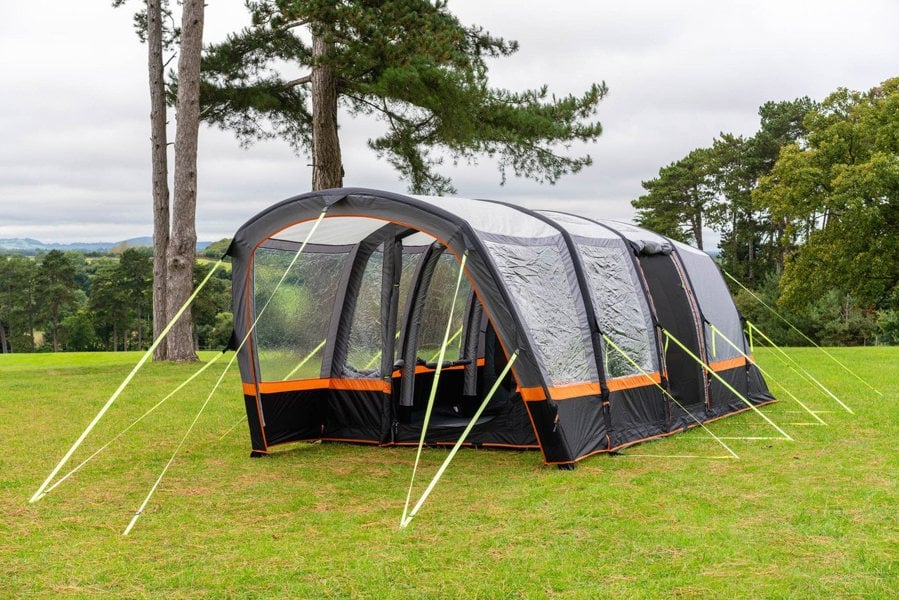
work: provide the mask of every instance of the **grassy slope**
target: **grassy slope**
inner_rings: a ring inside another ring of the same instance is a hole
[[[721,449],[701,430],[634,447],[620,456],[593,456],[571,473],[544,467],[539,453],[477,450],[462,451],[409,529],[397,529],[415,451],[330,444],[290,446],[270,457],[250,461],[248,437],[241,421],[242,404],[237,373],[229,374],[129,538],[120,535],[205,399],[230,355],[88,466],[38,503],[27,504],[31,495],[136,362],[139,354],[0,356],[0,377],[5,394],[0,406],[0,596],[231,597],[599,597],[895,597],[899,592],[896,563],[899,546],[897,515],[899,348],[835,349],[831,351],[884,393],[880,398],[811,349],[791,351],[857,412],[852,416],[802,382],[770,352],[759,351],[761,363],[813,408],[820,411],[828,426],[790,425],[811,419],[772,385],[784,400],[763,410],[797,440],[728,440],[740,460],[657,458],[637,454],[721,456]],[[148,364],[76,455],[72,467],[190,375],[196,367]],[[767,437],[777,435],[755,414],[745,413],[711,425],[717,435]],[[447,451],[429,449],[417,489],[419,494]]]

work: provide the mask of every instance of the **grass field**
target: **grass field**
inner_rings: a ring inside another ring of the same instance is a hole
[[[711,459],[726,453],[701,429],[627,449],[621,456],[592,456],[570,472],[544,467],[539,452],[462,450],[409,528],[398,529],[415,449],[322,444],[292,445],[269,457],[251,461],[237,370],[228,375],[129,536],[121,535],[213,387],[230,354],[38,503],[27,501],[137,361],[138,354],[0,355],[0,441],[0,597],[475,598],[894,598],[899,596],[899,493],[899,347],[830,350],[884,395],[878,396],[813,349],[789,351],[856,412],[851,414],[803,381],[770,351],[758,350],[759,362],[829,424],[821,427],[774,383],[770,386],[782,401],[762,409],[795,439],[727,439],[739,459]],[[72,467],[119,432],[191,374],[197,366],[147,364],[72,459]],[[778,434],[751,411],[711,424],[718,436],[769,438]],[[426,450],[416,498],[447,453],[445,449]]]

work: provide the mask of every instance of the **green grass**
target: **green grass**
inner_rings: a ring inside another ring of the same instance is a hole
[[[739,460],[672,458],[677,455],[721,456],[722,450],[702,429],[633,447],[620,456],[595,456],[570,473],[543,466],[539,452],[462,450],[408,530],[398,529],[415,449],[323,444],[292,445],[267,458],[251,460],[238,375],[230,372],[128,538],[121,535],[216,381],[230,354],[74,476],[36,504],[27,501],[137,361],[139,354],[0,355],[0,441],[0,597],[115,597],[564,598],[736,598],[893,598],[899,595],[896,560],[899,555],[899,506],[896,483],[899,430],[899,347],[830,350],[883,393],[877,396],[812,349],[790,351],[856,412],[852,415],[799,379],[769,351],[759,350],[760,363],[827,421],[828,426],[790,425],[812,419],[772,384],[782,401],[762,409],[796,440],[728,440]],[[147,364],[71,461],[72,467],[183,381],[197,366]],[[776,437],[776,433],[751,411],[710,425],[718,436]],[[447,450],[427,449],[415,496],[420,494]]]

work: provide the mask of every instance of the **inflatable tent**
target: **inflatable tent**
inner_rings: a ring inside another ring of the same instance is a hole
[[[418,444],[428,402],[434,399],[425,438],[428,444],[454,444],[489,391],[495,390],[466,440],[473,445],[540,449],[547,464],[569,465],[591,454],[611,451],[772,401],[764,381],[752,362],[737,311],[714,261],[702,252],[630,225],[598,221],[554,211],[536,211],[489,200],[417,197],[365,189],[333,189],[295,196],[259,213],[237,231],[228,252],[232,260],[234,327],[253,454],[265,454],[275,445],[298,441],[332,440],[386,445]]]

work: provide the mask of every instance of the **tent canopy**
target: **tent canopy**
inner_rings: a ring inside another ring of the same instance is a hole
[[[533,211],[493,201],[458,198],[415,197],[365,189],[338,189],[299,195],[262,211],[238,230],[228,252],[232,259],[235,340],[245,340],[238,356],[254,453],[266,453],[273,445],[302,440],[340,440],[386,445],[416,443],[447,326],[450,332],[437,391],[435,417],[425,436],[430,444],[455,443],[475,408],[496,381],[513,351],[518,358],[468,439],[473,444],[541,449],[547,464],[569,464],[592,453],[608,451],[772,400],[757,369],[722,337],[748,353],[738,314],[714,262],[705,254],[642,229],[551,211]],[[664,344],[662,330],[676,336],[739,393],[735,394],[715,381],[681,349]],[[454,294],[463,256],[465,260],[458,294]]]

